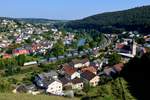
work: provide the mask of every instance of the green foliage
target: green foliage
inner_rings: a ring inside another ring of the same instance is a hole
[[[17,62],[19,66],[23,66],[26,61],[26,56],[24,55],[18,55],[16,58]]]
[[[63,47],[65,47],[62,41],[61,40],[57,42],[54,46],[52,50],[53,55],[56,56],[63,55],[65,52],[65,48]]]
[[[145,42],[144,38],[136,38],[135,41],[139,44],[145,44]]]
[[[47,40],[51,40],[53,38],[49,37],[52,35],[52,32],[50,31],[47,32],[42,34],[43,37]]]
[[[77,41],[73,41],[71,45],[69,46],[73,49],[76,49],[77,47]]]
[[[145,7],[140,7],[123,11],[114,12],[106,13],[99,14],[82,19],[83,20],[72,21],[67,24],[66,27],[74,29],[84,29],[88,30],[90,29],[94,29],[98,30],[102,32],[109,33],[107,32],[114,33],[119,33],[125,30],[136,30],[142,33],[148,33],[150,30],[150,18],[149,20],[150,14],[149,16],[150,10],[150,6],[143,6]]]
[[[5,92],[9,91],[11,86],[9,82],[8,81],[1,78],[0,79],[0,92]]]
[[[122,92],[123,91],[121,87],[121,85],[119,81],[119,78],[117,79],[111,82],[113,83],[111,84],[112,90],[112,94],[114,95],[115,99],[123,100],[122,95],[123,95]]]
[[[29,39],[25,40],[25,43],[30,44],[32,43],[32,41],[30,37]]]
[[[20,72],[20,68],[17,64],[17,63],[16,59],[12,58],[8,59],[0,59],[0,68],[4,70],[5,71],[5,75],[9,76],[7,75],[14,75],[12,74]]]
[[[97,46],[97,42],[95,41],[90,41],[89,44],[90,48],[93,48]]]
[[[8,48],[6,51],[6,53],[11,54],[12,54],[12,48]]]
[[[112,65],[119,63],[120,63],[121,59],[121,56],[119,54],[115,53],[113,53],[112,55],[111,53],[109,60],[109,64]]]
[[[4,68],[5,66],[4,60],[0,58],[0,70]]]
[[[86,94],[87,93],[90,91],[91,87],[89,83],[85,83],[84,86],[83,90]]]
[[[45,71],[56,70],[57,66],[57,64],[51,63],[49,64],[41,64],[38,66],[44,70],[42,71]]]
[[[102,84],[94,88],[91,88],[89,92],[88,90],[86,97],[82,98],[84,100],[134,100],[134,98],[128,90],[127,85],[128,85],[127,83],[125,84],[126,81],[122,78],[119,77],[119,78],[114,79],[104,84]]]
[[[78,51],[83,51],[84,50],[84,46],[79,46],[78,49]]]

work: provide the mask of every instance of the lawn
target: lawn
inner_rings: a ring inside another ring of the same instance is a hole
[[[27,94],[18,94],[4,93],[0,93],[0,100],[80,100],[77,98],[68,98],[56,96],[52,96],[42,95],[37,95],[35,96]]]

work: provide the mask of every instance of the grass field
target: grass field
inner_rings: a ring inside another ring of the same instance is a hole
[[[56,96],[52,96],[42,95],[37,95],[35,96],[27,94],[18,94],[4,93],[0,93],[0,100],[80,100],[77,98],[68,98]]]

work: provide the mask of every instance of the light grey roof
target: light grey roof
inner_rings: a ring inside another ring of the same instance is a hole
[[[56,71],[52,70],[51,71],[47,73],[43,73],[38,75],[40,78],[49,77],[58,76],[58,73]]]

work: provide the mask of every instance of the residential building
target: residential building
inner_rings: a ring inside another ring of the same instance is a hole
[[[57,95],[57,94],[61,94],[62,92],[62,85],[61,81],[52,79],[49,81],[49,84],[47,88],[46,92]]]
[[[81,78],[84,79],[85,82],[87,82],[92,86],[97,86],[100,80],[100,77],[97,75],[96,75],[93,73],[89,71],[84,71],[86,72],[81,73]]]
[[[80,90],[83,89],[84,83],[82,82],[84,81],[79,78],[74,78],[76,79],[71,80],[72,85],[72,89],[76,89]]]
[[[69,64],[71,65],[75,68],[79,68],[87,66],[91,65],[90,64],[89,60],[86,58],[85,59],[79,60],[80,59],[76,59],[72,60],[73,61]]]
[[[43,74],[39,74],[36,76],[35,77],[34,83],[35,83],[37,87],[44,89],[46,89],[46,92],[57,95],[61,93],[62,93],[62,84],[60,80],[56,79],[55,79],[51,77],[53,75],[50,73],[41,73]]]
[[[89,67],[85,67],[81,69],[81,72],[89,71],[95,74],[97,74],[97,72],[96,68],[92,66],[87,66]]]
[[[71,65],[75,68],[81,68],[83,66],[80,60],[76,59],[74,59],[73,61],[72,59]]]
[[[13,55],[17,56],[23,54],[29,54],[29,50],[24,49],[20,48],[16,48],[18,49],[13,50]]]
[[[62,69],[62,70],[64,73],[66,78],[70,80],[71,80],[77,77],[80,78],[80,74],[81,73],[77,72],[77,69],[73,67],[69,66],[64,66]]]

